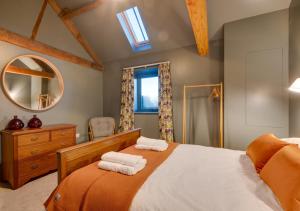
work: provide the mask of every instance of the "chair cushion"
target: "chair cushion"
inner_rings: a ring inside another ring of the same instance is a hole
[[[266,134],[257,138],[253,141],[251,143],[248,147],[246,153],[249,156],[253,163],[255,167],[257,172],[259,173],[264,166],[273,155],[283,147],[289,144],[283,141],[282,141],[272,134]]]
[[[115,124],[115,122],[113,118],[109,117],[95,117],[90,120],[90,124],[91,128],[94,138],[94,139],[97,138],[102,137],[109,136],[113,134],[114,134]]]

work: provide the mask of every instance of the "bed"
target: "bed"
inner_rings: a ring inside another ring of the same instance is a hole
[[[278,202],[270,189],[258,176],[252,163],[243,151],[238,151],[200,146],[180,144],[173,147],[172,151],[161,164],[156,167],[140,186],[130,201],[129,211],[138,211],[159,210],[166,211],[183,210],[216,211],[283,211]],[[64,149],[58,152],[58,181],[62,182],[50,197],[46,203],[62,200],[59,194],[59,188],[64,183],[70,183],[71,179],[80,174],[84,175],[89,169],[93,168],[93,171],[98,172],[95,161],[98,161],[103,153],[113,150],[118,151],[123,150],[134,153],[133,146],[140,135],[140,129],[118,134],[101,141],[96,141]],[[103,195],[105,195],[105,200],[112,200],[111,204],[115,198],[111,196],[109,190],[100,196],[96,196],[96,202],[92,202],[86,199],[89,195],[98,193],[91,193],[92,185],[85,185],[89,188],[77,192],[83,192],[80,198],[73,197],[74,190],[74,184],[72,185],[65,185],[65,190],[69,195],[66,204],[75,203],[81,201],[78,206],[78,210],[111,210],[106,207],[101,207],[101,200]],[[125,180],[116,186],[120,186],[136,176],[124,176]],[[69,210],[65,207],[59,208],[48,208],[48,210]],[[161,154],[150,154],[145,155],[151,159]],[[90,177],[86,176],[82,182],[87,184]],[[82,205],[89,202],[88,206]],[[110,174],[118,174],[110,172]],[[86,209],[83,207],[90,207]]]

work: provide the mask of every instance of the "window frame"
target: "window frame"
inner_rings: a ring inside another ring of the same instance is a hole
[[[137,93],[137,97],[136,101],[137,105],[137,109],[133,111],[135,112],[133,113],[158,113],[159,106],[158,104],[157,108],[144,108],[142,100],[142,93],[141,95],[142,87],[142,79],[146,78],[150,78],[157,77],[159,81],[158,70],[158,66],[153,66],[151,67],[143,68],[139,68],[134,70],[134,78],[136,81],[136,87],[133,88],[136,89]],[[158,84],[158,99],[159,97],[159,82]]]
[[[152,47],[150,43],[150,39],[148,34],[146,28],[145,24],[143,20],[140,12],[137,6],[128,9],[121,12],[117,14],[117,17],[126,36],[134,52],[138,52],[143,51],[150,50]],[[132,9],[134,13],[139,26],[141,33],[145,40],[140,42],[138,40],[135,33],[132,25],[126,12],[127,11]]]
[[[129,17],[127,11],[129,10],[127,10],[123,12],[122,11],[122,15],[129,30],[133,38],[134,42],[136,46],[137,47],[141,45],[143,45],[149,43],[150,41],[147,33],[142,19],[141,18],[139,11],[137,7],[132,7],[134,8],[129,8],[133,11],[134,15],[139,27],[138,27],[142,35],[144,40],[142,41],[138,41],[138,38],[135,32],[135,30]]]

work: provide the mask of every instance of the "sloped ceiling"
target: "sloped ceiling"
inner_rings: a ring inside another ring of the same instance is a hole
[[[222,38],[223,34],[222,29],[223,31],[223,25],[226,23],[238,20],[249,17],[255,16],[280,10],[289,8],[291,0],[207,0],[208,6],[208,11],[209,33],[210,39],[218,39]]]
[[[88,41],[99,57],[103,62],[107,62],[132,57],[138,54],[143,54],[173,49],[193,45],[195,42],[185,3],[185,0],[102,0],[103,2],[98,8],[74,18],[72,18],[79,30]],[[291,0],[207,0],[208,6],[209,34],[210,40],[222,39],[223,34],[222,30],[224,23],[283,9],[289,8]],[[117,13],[134,6],[138,6],[150,37],[152,46],[152,50],[142,53],[134,53],[131,48],[124,34],[116,17]],[[18,20],[15,25],[8,26],[1,24],[1,26],[12,30],[18,32],[20,27],[26,30],[30,33],[34,23],[35,17],[38,14],[42,0],[32,0],[29,2],[34,2],[34,6],[26,1],[14,0],[0,0],[1,9],[5,10],[0,14],[2,21],[0,23],[5,23],[6,11],[9,12],[13,11],[13,6],[23,5],[24,9],[22,14],[18,14]],[[78,7],[94,0],[57,0],[61,7],[72,8]],[[50,12],[49,5],[42,24],[43,26],[39,33],[49,33],[49,36],[57,36],[58,40],[61,35],[56,33],[56,29],[48,29],[45,19],[49,19],[49,15],[53,16],[55,14]],[[63,25],[57,17],[57,25]],[[65,50],[65,46],[54,46]],[[36,15],[31,11],[36,10]],[[47,40],[39,40],[47,43]],[[30,16],[30,21],[26,18]],[[44,27],[43,22],[46,24]]]
[[[184,0],[103,0],[103,4],[94,10],[74,18],[74,21],[82,33],[91,44],[101,59],[106,62],[131,57],[137,54],[132,51],[122,30],[116,17],[117,13],[133,6],[138,6],[145,23],[151,42],[153,49],[144,53],[163,51],[191,45],[195,43],[192,30]],[[222,30],[224,23],[278,10],[289,8],[290,0],[207,0],[208,4],[209,36],[211,40],[222,39],[223,34]],[[58,0],[62,7],[75,8],[92,0]]]
[[[187,46],[194,44],[193,34],[189,20],[188,14],[185,7],[185,1],[181,0],[108,0],[103,0],[103,4],[96,9],[73,19],[80,31],[92,45],[94,49],[103,61],[110,61],[129,57],[135,55],[128,42],[116,17],[117,13],[134,6],[138,6],[147,29],[147,31],[151,41],[152,48],[151,52],[155,52],[160,51]],[[89,1],[80,0],[70,1],[62,0],[58,2],[64,7],[73,8]]]

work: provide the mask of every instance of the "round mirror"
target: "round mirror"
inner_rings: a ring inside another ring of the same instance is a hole
[[[10,62],[6,65],[2,73],[2,83],[4,91],[10,100],[19,106],[26,109],[33,111],[43,111],[51,108],[57,104],[61,98],[63,94],[64,89],[63,80],[61,75],[57,68],[51,63],[47,60],[38,56],[34,55],[24,55],[15,58]]]

